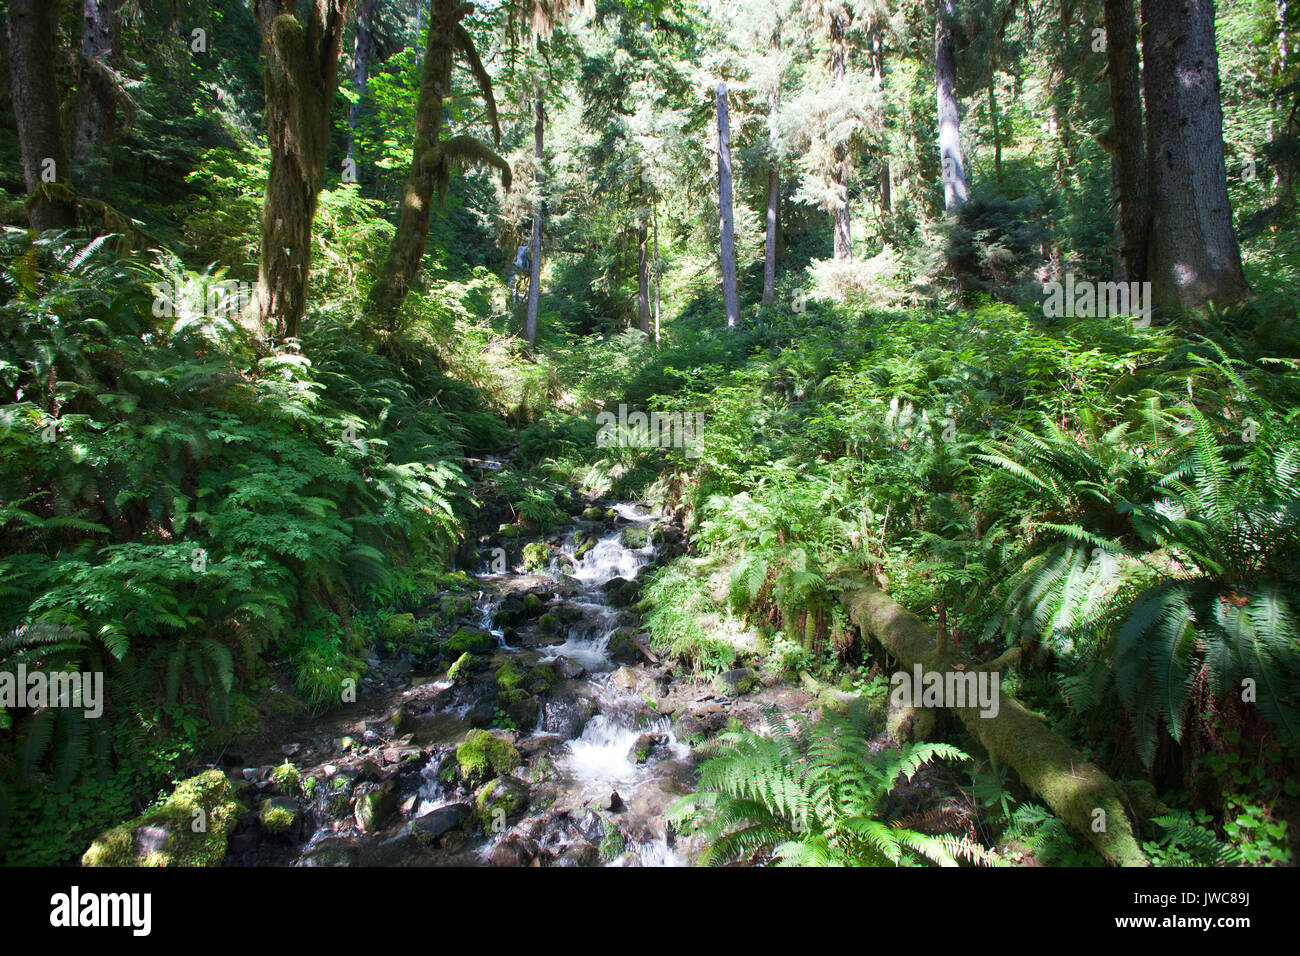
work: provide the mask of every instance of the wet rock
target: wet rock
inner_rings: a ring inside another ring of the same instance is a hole
[[[437,845],[447,833],[459,830],[469,822],[473,813],[471,805],[467,803],[453,803],[433,810],[417,818],[410,823],[411,832],[417,841],[425,845]]]
[[[622,810],[625,805],[621,797],[617,791],[611,791],[610,793],[598,799],[597,805],[602,810],[609,812],[617,812]]]
[[[621,534],[621,540],[624,547],[634,550],[639,550],[645,548],[648,542],[648,533],[646,529],[642,527],[628,527],[623,530]]]
[[[719,674],[713,679],[712,686],[717,692],[733,696],[740,696],[746,694],[758,685],[758,676],[755,671],[749,668],[737,668]]]
[[[558,657],[553,665],[557,677],[564,680],[575,680],[584,676],[587,672],[585,667],[574,658],[564,657]]]
[[[481,787],[475,794],[474,811],[475,818],[481,823],[486,831],[491,832],[500,827],[502,823],[520,817],[528,807],[530,788],[526,782],[512,776],[504,776],[493,780]]]
[[[559,867],[586,867],[599,866],[601,861],[598,849],[590,843],[585,841],[579,841],[570,845],[551,865]]]
[[[537,728],[543,732],[556,734],[563,739],[573,739],[580,735],[587,722],[595,715],[596,705],[587,698],[573,695],[566,696],[546,701],[541,706],[541,717]]]
[[[524,867],[537,855],[538,850],[535,842],[519,834],[510,834],[495,845],[489,853],[487,858],[490,865],[505,867]]]
[[[456,748],[456,758],[462,778],[468,781],[482,780],[506,774],[521,763],[520,755],[510,739],[503,734],[494,734],[476,729],[470,731],[463,742]]]
[[[394,789],[375,784],[363,784],[357,794],[354,809],[354,818],[358,829],[364,832],[372,832],[382,828],[392,816],[397,806],[397,794]]]
[[[607,650],[612,660],[616,663],[626,665],[636,664],[642,660],[642,654],[634,637],[635,631],[631,628],[621,627],[611,633],[607,646]]]
[[[639,683],[639,679],[635,670],[627,666],[621,666],[613,673],[613,683],[619,689],[625,692],[630,693],[635,691]]]
[[[267,834],[278,835],[289,833],[296,826],[300,818],[301,809],[297,801],[282,795],[264,800],[258,812],[257,818],[260,826]]]
[[[669,739],[667,735],[662,733],[645,733],[638,736],[628,753],[628,760],[637,764],[644,764],[652,757],[661,754],[667,746]]]

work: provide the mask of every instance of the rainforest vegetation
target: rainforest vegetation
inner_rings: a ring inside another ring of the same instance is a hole
[[[0,737],[0,858],[6,865],[396,863],[537,864],[1287,866],[1296,861],[1300,797],[1300,4],[1271,0],[63,0],[0,0]]]

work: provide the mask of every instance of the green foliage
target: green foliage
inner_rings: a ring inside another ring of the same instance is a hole
[[[707,842],[700,864],[722,864],[739,860],[786,865],[839,865],[862,866],[935,864],[955,867],[960,859],[987,865],[996,861],[993,854],[962,836],[928,834],[917,829],[894,794],[924,766],[934,760],[966,760],[966,754],[947,744],[909,744],[900,749],[872,751],[868,726],[859,712],[844,718],[828,714],[812,726],[786,719],[774,708],[766,708],[768,737],[746,729],[722,735],[722,751],[700,767],[700,792],[678,802],[671,815],[705,834]]]

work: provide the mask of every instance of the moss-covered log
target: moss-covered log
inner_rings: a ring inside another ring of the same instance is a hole
[[[977,706],[949,708],[995,759],[1012,767],[1023,782],[1069,825],[1082,833],[1111,864],[1126,866],[1150,865],[1134,836],[1122,792],[1113,780],[1052,731],[1045,721],[1008,695],[1002,694],[995,714],[985,716]],[[938,646],[935,631],[874,586],[856,577],[841,578],[841,599],[856,626],[908,669],[919,664],[925,672],[996,670],[1002,660],[981,668]]]

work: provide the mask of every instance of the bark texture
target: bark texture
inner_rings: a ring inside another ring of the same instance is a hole
[[[717,87],[716,104],[718,131],[719,200],[720,212],[720,252],[724,309],[727,325],[732,328],[739,323],[739,308],[736,269],[732,196],[732,167],[726,83],[719,83]]]
[[[114,0],[83,0],[81,54],[73,157],[81,187],[88,192],[99,193],[112,178],[112,153],[115,137],[117,81],[113,65],[114,52],[118,42]]]
[[[10,0],[8,7],[9,52],[13,108],[17,125],[24,178],[28,196],[28,215],[32,229],[38,231],[72,228],[76,223],[75,199],[71,188],[70,165],[60,126],[58,95],[55,76],[55,5],[45,0]]]
[[[530,242],[531,265],[525,324],[525,338],[530,349],[536,342],[540,294],[541,253],[543,222],[545,211],[542,193],[544,179],[543,174],[545,116],[543,95],[540,83],[534,90],[535,121],[534,126],[534,152],[535,168],[534,179],[538,194],[538,205],[534,212]]]
[[[1152,223],[1148,268],[1155,306],[1170,309],[1199,309],[1210,301],[1222,306],[1241,299],[1248,293],[1227,192],[1213,0],[1142,0],[1142,39]]]
[[[1114,161],[1114,175],[1117,192],[1117,219],[1121,241],[1120,256],[1126,281],[1145,281],[1147,277],[1147,255],[1151,224],[1151,215],[1142,110],[1136,24],[1132,0],[1105,0],[1105,19],[1111,126],[1103,142]]]
[[[936,16],[935,37],[935,59],[938,126],[938,139],[941,174],[944,188],[945,210],[950,212],[967,200],[968,191],[960,133],[958,104],[955,89],[956,69],[952,23],[955,16],[955,0],[939,0]]]

